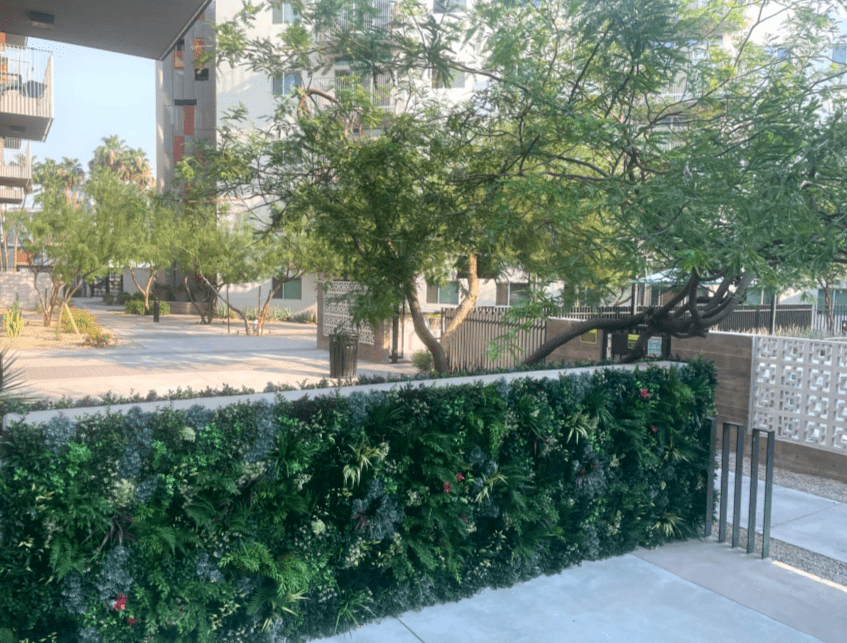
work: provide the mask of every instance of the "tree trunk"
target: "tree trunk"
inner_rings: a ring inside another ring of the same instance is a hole
[[[277,292],[279,292],[285,282],[280,281],[276,288],[272,287],[263,305],[260,310],[257,310],[257,327],[256,331],[258,335],[262,334],[266,323],[270,302]]]
[[[449,371],[449,365],[446,353],[443,347],[431,332],[421,309],[417,293],[417,285],[414,280],[411,280],[404,285],[406,298],[409,303],[410,313],[412,317],[414,330],[432,356],[434,370],[439,373],[445,373]]]
[[[450,341],[476,304],[480,290],[480,283],[478,277],[478,273],[477,258],[475,254],[468,254],[468,292],[461,302],[457,309],[452,321],[441,339],[442,345],[446,345]]]
[[[211,310],[207,310],[202,306],[198,304],[190,286],[188,280],[188,275],[184,275],[184,285],[186,290],[186,294],[188,298],[201,318],[201,324],[206,325],[211,324],[214,316],[214,305],[211,306]]]
[[[447,347],[454,337],[459,327],[466,318],[475,305],[479,295],[480,286],[478,276],[476,255],[470,254],[468,265],[468,292],[459,305],[454,318],[442,337],[440,342],[434,336],[430,330],[420,306],[415,282],[411,281],[405,285],[406,295],[413,321],[414,330],[429,351],[432,356],[434,370],[439,373],[447,373],[450,369]]]

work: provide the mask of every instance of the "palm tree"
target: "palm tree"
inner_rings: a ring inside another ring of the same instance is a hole
[[[67,203],[71,204],[71,195],[74,189],[83,184],[85,177],[85,173],[79,160],[63,157],[62,161],[57,170],[61,177],[65,187],[65,194]]]
[[[126,181],[138,184],[141,188],[151,187],[153,182],[151,168],[145,152],[140,148],[136,149],[130,149],[126,151],[122,159],[121,178]]]
[[[94,152],[94,159],[88,164],[92,172],[96,167],[105,167],[113,171],[117,171],[121,164],[124,156],[128,149],[125,141],[116,135],[101,138],[104,144],[97,147]]]
[[[152,186],[152,173],[150,165],[145,153],[141,148],[135,149],[129,148],[124,140],[115,135],[102,138],[103,145],[97,147],[94,153],[94,158],[89,164],[92,171],[99,167],[106,168],[115,173],[122,181],[135,183],[144,188]]]

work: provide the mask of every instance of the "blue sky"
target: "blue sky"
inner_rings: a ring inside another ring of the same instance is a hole
[[[106,136],[117,135],[133,148],[142,148],[146,153],[155,175],[155,61],[55,42],[30,38],[28,45],[34,48],[52,51],[54,55],[54,121],[45,143],[32,142],[31,153],[38,160],[50,158],[60,161],[62,157],[78,158],[86,170],[95,149]]]

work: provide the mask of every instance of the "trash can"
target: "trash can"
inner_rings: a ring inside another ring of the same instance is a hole
[[[358,336],[354,334],[342,333],[335,333],[330,336],[329,352],[330,354],[330,378],[351,379],[356,376],[357,358]]]

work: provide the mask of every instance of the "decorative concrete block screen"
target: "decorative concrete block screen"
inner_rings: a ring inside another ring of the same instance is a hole
[[[362,286],[356,282],[342,281],[331,281],[328,285],[324,295],[323,322],[323,334],[329,336],[338,331],[358,334],[360,343],[374,345],[374,332],[372,327],[368,324],[355,325],[349,310],[349,295],[362,291]]]
[[[847,343],[843,342],[762,336],[754,339],[750,416],[753,427],[775,430],[777,439],[819,448],[847,455]]]

